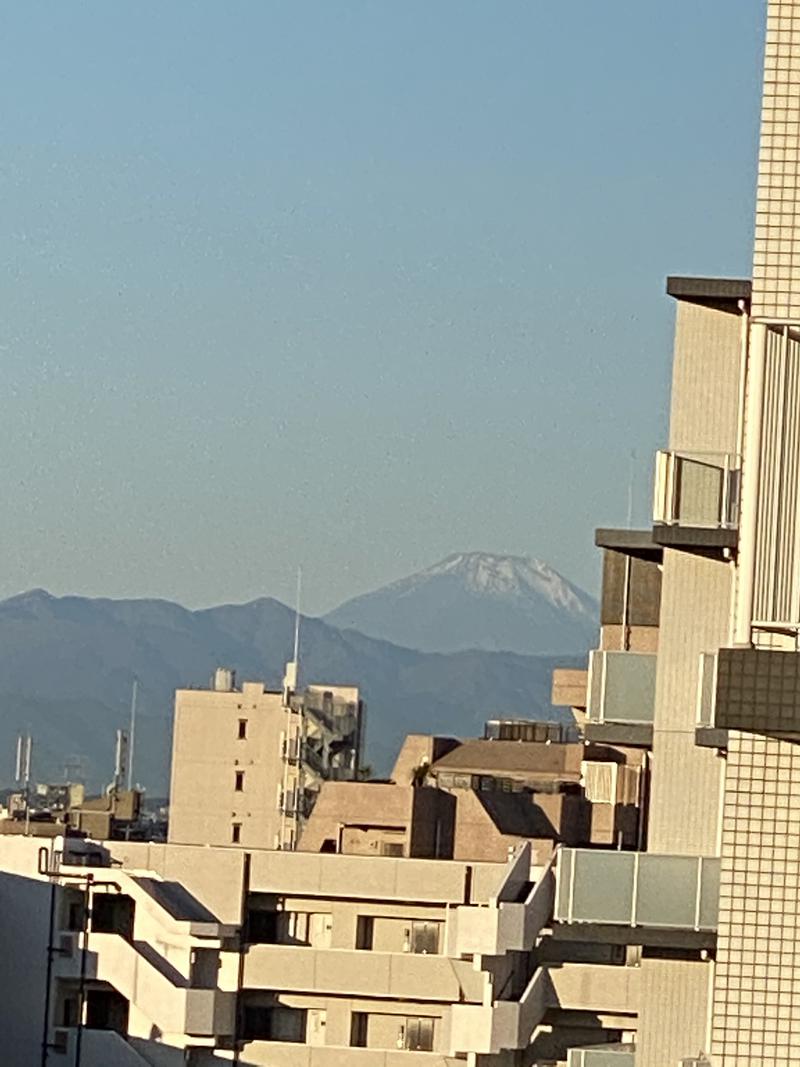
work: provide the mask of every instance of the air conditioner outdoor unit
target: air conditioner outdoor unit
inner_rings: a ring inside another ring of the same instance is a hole
[[[53,1051],[62,1054],[66,1054],[68,1050],[69,1038],[69,1030],[60,1028],[54,1031],[53,1038],[50,1047]]]
[[[60,956],[68,958],[72,958],[75,954],[77,937],[74,933],[63,933],[59,936],[58,951]]]

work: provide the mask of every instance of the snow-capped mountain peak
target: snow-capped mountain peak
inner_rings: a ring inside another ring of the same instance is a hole
[[[419,578],[424,579],[441,575],[450,575],[460,579],[466,589],[479,594],[508,597],[512,596],[525,597],[533,592],[543,596],[552,603],[579,614],[589,609],[589,614],[594,614],[587,604],[588,597],[581,598],[575,588],[548,564],[535,558],[479,552],[453,554],[420,573]]]
[[[594,600],[547,564],[535,558],[480,552],[458,552],[419,572],[343,604],[327,617],[327,621],[414,648],[446,652],[472,648],[515,651],[526,653],[583,651],[590,646],[597,618],[597,606]]]

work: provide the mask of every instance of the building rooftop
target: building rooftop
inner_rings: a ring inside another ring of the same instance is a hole
[[[629,555],[659,560],[663,557],[663,546],[653,540],[652,528],[642,529],[597,528],[595,532],[595,545],[600,548],[613,550]]]
[[[542,778],[551,778],[555,780],[580,781],[580,766],[583,748],[580,744],[553,744],[530,742],[475,739],[466,741],[433,763],[432,768],[434,772],[441,770],[456,771],[487,775],[495,773],[530,773]]]
[[[669,296],[698,303],[713,302],[735,302],[739,300],[751,301],[752,283],[749,279],[668,276],[666,283],[666,291]]]

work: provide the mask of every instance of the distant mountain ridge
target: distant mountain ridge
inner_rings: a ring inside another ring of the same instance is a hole
[[[166,600],[91,599],[77,596],[55,597],[43,590],[33,590],[0,602],[0,785],[12,785],[16,733],[29,730],[34,738],[33,771],[38,780],[62,780],[65,765],[84,766],[93,789],[111,780],[115,730],[127,726],[133,679],[138,678],[136,777],[154,795],[164,795],[167,791],[174,689],[207,685],[216,665],[235,667],[239,680],[262,680],[277,688],[293,646],[294,611],[272,598],[193,611]],[[553,666],[581,662],[575,657],[523,656],[507,652],[468,651],[449,654],[425,653],[351,631],[340,630],[321,619],[303,618],[301,625],[301,684],[312,681],[360,685],[367,703],[367,759],[378,773],[387,773],[402,737],[409,731],[473,735],[481,732],[485,719],[498,715],[563,719],[569,715],[550,706],[550,677]]]
[[[598,606],[595,600],[545,563],[534,558],[478,552],[456,553],[420,572],[345,602],[324,617],[325,621],[340,628],[351,629],[410,648],[443,653],[471,650],[510,651],[526,656],[584,652],[592,645],[598,618]]]

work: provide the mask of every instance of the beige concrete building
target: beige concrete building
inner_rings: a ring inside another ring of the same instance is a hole
[[[487,732],[519,733],[523,724],[532,738],[551,734],[549,740],[490,738],[463,740],[410,734],[399,752],[390,782],[324,783],[314,810],[299,839],[299,850],[503,862],[522,841],[530,844],[534,864],[547,865],[559,844],[635,847],[640,838],[647,771],[645,755],[638,748],[559,740],[561,734],[554,724],[503,722],[487,723]]]
[[[578,976],[568,967],[554,986],[541,971],[532,975],[526,945],[533,944],[552,910],[553,874],[548,868],[532,883],[529,849],[523,845],[504,865],[120,842],[101,845],[61,838],[48,845],[24,836],[0,840],[3,955],[0,970],[4,993],[0,1017],[9,1045],[3,1063],[13,1067],[35,1063],[134,1067],[237,1062],[255,1065],[408,1065],[510,1062],[507,1049],[522,1048],[559,990],[577,1003],[588,994],[598,1004],[634,1011],[637,983],[606,987],[601,967]],[[29,963],[16,985],[13,979],[23,952]]]
[[[267,691],[262,683],[246,682],[238,689],[233,671],[218,668],[210,690],[177,690],[175,704],[170,799],[169,840],[174,843],[223,845],[237,844],[243,847],[293,849],[323,781],[357,778],[364,730],[364,707],[356,687],[313,685],[296,691],[296,664],[289,663],[283,691]]]

